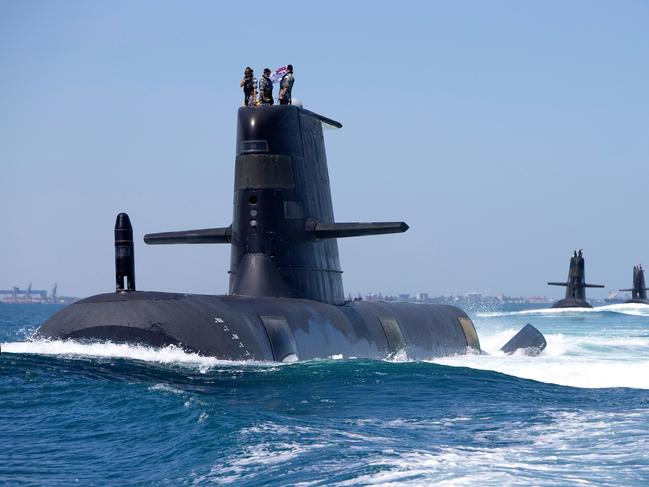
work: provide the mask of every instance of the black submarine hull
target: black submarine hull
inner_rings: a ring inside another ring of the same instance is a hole
[[[561,299],[553,304],[550,308],[593,308],[593,306],[588,302],[584,300],[574,299]]]
[[[97,295],[77,302],[62,310],[45,322],[37,332],[36,338],[126,342],[158,347],[176,345],[187,351],[226,360],[288,361],[335,357],[383,359],[399,356],[417,360],[481,350],[477,335],[469,316],[454,306],[354,301],[339,307],[307,299],[258,298],[132,291]]]
[[[630,299],[626,301],[625,300],[625,304],[645,304],[649,305],[649,299],[643,299],[637,298],[639,299]]]

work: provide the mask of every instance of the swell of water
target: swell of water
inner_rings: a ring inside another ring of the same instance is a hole
[[[624,315],[649,317],[649,306],[644,304],[630,303],[621,303],[591,308],[542,308],[528,309],[516,311],[500,311],[478,312],[476,316],[491,317],[504,316],[502,317],[531,315],[532,316],[584,316],[611,313],[618,313]]]
[[[160,349],[111,343],[81,344],[70,341],[29,341],[25,339],[52,310],[41,307],[0,307],[0,424],[6,440],[0,443],[0,484],[19,485],[120,485],[131,484],[156,485],[356,485],[360,484],[523,485],[560,485],[584,483],[599,485],[645,485],[649,478],[649,458],[645,452],[649,439],[649,338],[649,314],[634,304],[603,309],[480,313],[473,317],[486,355],[453,356],[426,362],[394,362],[359,360],[326,360],[287,364],[228,362],[186,353],[175,347]],[[549,346],[540,357],[505,356],[497,350],[527,321],[545,332]]]
[[[507,312],[503,311],[478,313],[474,319],[478,328],[482,349],[487,353],[480,355],[464,355],[439,358],[430,361],[437,364],[497,371],[512,376],[568,386],[593,388],[616,387],[629,387],[649,389],[649,327],[649,306],[636,304],[617,304],[592,309],[582,308],[542,309]],[[126,344],[106,343],[84,344],[72,341],[49,340],[23,341],[2,343],[4,353],[33,354],[64,356],[89,356],[107,358],[121,358],[166,364],[185,364],[206,371],[213,367],[237,364],[185,352],[180,348],[172,346],[160,349]],[[544,331],[548,345],[541,357],[530,357],[520,353],[508,357],[499,350],[528,320]],[[261,362],[240,362],[251,367],[275,365]],[[396,361],[405,361],[408,357],[400,356]],[[23,327],[20,331],[25,335],[29,329]]]

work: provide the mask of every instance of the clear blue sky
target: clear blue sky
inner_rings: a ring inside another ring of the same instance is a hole
[[[649,264],[648,186],[649,178],[649,3],[641,1],[435,2],[117,2],[2,0],[0,4],[0,190],[3,220],[0,242],[0,289],[15,285],[48,288],[57,280],[61,293],[80,296],[113,290],[113,223],[118,211],[128,211],[136,230],[136,274],[139,289],[216,293],[227,291],[228,246],[144,246],[143,233],[229,225],[231,221],[236,111],[242,97],[238,83],[246,64],[257,70],[293,63],[296,77],[294,93],[310,109],[341,121],[344,129],[325,133],[337,221],[406,220],[412,228],[405,235],[339,240],[346,292],[471,292],[559,296],[563,289],[546,287],[546,281],[565,279],[571,249],[585,248],[588,280],[611,289],[630,286],[633,264]]]

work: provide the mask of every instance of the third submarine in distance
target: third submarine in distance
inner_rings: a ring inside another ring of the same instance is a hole
[[[629,289],[620,289],[620,291],[624,291],[631,292],[633,296],[628,300],[624,303],[649,304],[649,300],[647,298],[647,289],[645,284],[644,271],[641,265],[633,267],[633,288]]]
[[[335,356],[380,359],[401,355],[416,360],[480,350],[479,339],[471,319],[461,310],[453,306],[428,304],[345,301],[336,238],[405,232],[409,227],[403,222],[371,223],[335,223],[334,219],[322,126],[341,128],[340,123],[297,106],[264,106],[239,109],[234,184],[234,211],[232,224],[226,227],[152,234],[144,236],[146,244],[231,244],[230,293],[222,296],[136,291],[131,223],[126,213],[118,215],[115,228],[116,292],[92,296],[66,307],[46,321],[37,332],[36,337],[84,340],[107,340],[159,346],[176,345],[188,351],[227,360],[291,361]],[[518,348],[534,346],[541,335],[536,329],[530,334],[528,329],[517,344]]]

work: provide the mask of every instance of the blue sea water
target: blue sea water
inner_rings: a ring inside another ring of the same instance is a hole
[[[159,350],[111,343],[85,345],[72,342],[41,342],[28,340],[37,325],[60,308],[52,305],[0,305],[0,484],[5,485],[404,485],[649,485],[649,305],[615,305],[589,310],[541,310],[472,312],[485,355],[452,356],[428,362],[352,360],[324,360],[281,365],[225,362],[185,353],[172,347]],[[545,333],[549,345],[540,357],[505,356],[497,350],[528,321]]]

